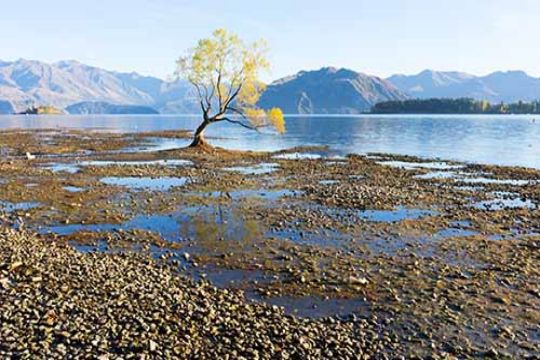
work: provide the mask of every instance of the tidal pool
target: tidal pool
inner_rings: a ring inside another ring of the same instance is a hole
[[[136,161],[104,161],[100,160],[88,161],[84,161],[76,164],[82,166],[97,166],[95,167],[104,166],[150,166],[154,165],[170,167],[190,166],[194,164],[191,161],[182,159],[167,159],[163,160]]]
[[[461,182],[469,184],[492,184],[509,185],[522,186],[537,183],[537,181],[533,180],[506,179],[490,178],[485,176],[488,174],[481,174],[483,173],[476,174],[460,172],[450,171],[435,171],[424,174],[415,176],[415,178],[428,180],[433,179],[450,179],[456,182]]]
[[[437,214],[437,212],[431,210],[415,209],[401,207],[394,210],[362,210],[358,212],[358,216],[363,219],[370,221],[377,222],[397,222],[405,220],[415,220],[420,218],[429,216],[433,216]]]
[[[139,230],[151,231],[159,235],[164,239],[171,242],[175,242],[187,240],[199,240],[236,239],[260,232],[250,233],[247,227],[255,225],[245,220],[232,207],[210,206],[200,206],[184,207],[170,214],[137,215],[130,220],[119,224],[102,223],[98,224],[61,224],[41,228],[40,233],[54,233],[60,235],[69,235],[79,232],[101,232]]]
[[[44,168],[52,171],[56,173],[63,172],[74,174],[80,171],[82,167],[86,167],[93,166],[97,167],[116,166],[159,166],[172,167],[193,166],[192,162],[188,160],[178,159],[172,159],[168,160],[160,160],[138,161],[106,161],[102,160],[82,161],[74,163],[53,163],[45,165]]]
[[[221,191],[217,191],[205,193],[200,193],[201,196],[213,197],[216,198],[223,197],[227,197],[232,200],[236,200],[248,198],[261,198],[270,201],[275,201],[286,196],[291,197],[302,195],[303,191],[296,190],[282,189],[242,189],[244,190]]]
[[[44,169],[50,170],[55,173],[66,172],[64,173],[74,174],[80,171],[80,167],[75,164],[63,163],[56,163],[52,164],[49,164],[43,167],[46,168]]]
[[[395,161],[381,161],[377,163],[382,165],[394,167],[401,168],[408,170],[424,169],[439,170],[446,170],[459,169],[464,167],[464,165],[456,165],[450,164],[446,162],[417,162]]]
[[[331,185],[338,184],[339,182],[338,180],[334,180],[328,179],[330,180],[321,180],[320,179],[319,184],[324,185]]]
[[[72,186],[64,186],[63,189],[67,191],[72,193],[76,193],[81,192],[87,190],[85,189],[80,187]]]
[[[9,213],[17,211],[24,211],[36,208],[40,206],[41,204],[37,202],[22,202],[14,203],[6,201],[0,201],[0,209],[4,211]]]
[[[260,163],[260,164],[248,166],[240,166],[225,168],[222,170],[229,171],[238,172],[242,174],[250,175],[254,175],[267,174],[274,172],[279,169],[279,164],[275,163]]]
[[[118,186],[123,186],[131,189],[138,190],[167,191],[175,187],[179,187],[185,185],[190,179],[183,177],[159,177],[155,178],[147,177],[105,177],[101,179],[104,184]]]
[[[309,153],[305,153],[295,152],[293,153],[286,153],[273,156],[274,159],[291,160],[313,160],[320,159],[323,157],[321,154]]]
[[[475,208],[483,210],[494,211],[508,209],[524,208],[529,209],[534,209],[538,206],[529,199],[513,198],[497,198],[495,199],[487,200],[475,203],[473,205]]]
[[[298,297],[282,296],[278,297],[265,298],[263,301],[269,304],[284,307],[286,313],[290,315],[294,315],[307,318],[318,318],[330,316],[345,316],[353,313],[365,315],[369,314],[369,307],[368,303],[360,299],[325,299],[313,296]]]

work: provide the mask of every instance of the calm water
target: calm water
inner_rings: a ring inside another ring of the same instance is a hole
[[[212,140],[214,144],[236,149],[267,150],[274,150],[303,145],[328,145],[340,154],[376,152],[394,153],[457,160],[471,162],[522,166],[540,168],[540,116],[473,116],[469,115],[447,116],[410,115],[370,116],[287,116],[287,133],[281,137],[270,133],[259,133],[229,124],[216,124],[210,127],[207,135],[221,138]],[[178,129],[194,129],[200,117],[181,115],[177,116],[160,115],[154,116],[34,116],[28,117],[0,116],[0,129],[17,128],[95,128],[129,132]]]

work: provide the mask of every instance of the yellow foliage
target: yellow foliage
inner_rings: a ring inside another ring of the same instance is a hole
[[[266,89],[266,85],[263,83],[255,79],[246,79],[243,83],[237,98],[237,101],[240,105],[240,107],[247,107],[254,106],[258,102],[261,95]]]
[[[258,123],[256,122],[261,122],[260,125],[263,125],[266,114],[264,110],[257,108],[246,108],[244,112],[245,116],[254,124]]]
[[[266,58],[267,48],[265,41],[259,41],[249,44],[244,43],[236,34],[231,33],[224,29],[218,29],[213,32],[212,37],[199,40],[196,46],[188,51],[186,55],[177,60],[177,74],[192,83],[196,90],[206,115],[213,121],[220,121],[228,115],[243,115],[242,119],[248,119],[252,127],[259,127],[271,125],[281,134],[285,131],[284,119],[282,111],[276,108],[266,112],[256,106],[262,93],[266,90],[266,86],[259,78],[260,73],[269,69],[269,63]]]
[[[249,120],[251,124],[255,127],[261,127],[272,126],[280,134],[285,132],[285,121],[283,113],[281,109],[277,108],[273,108],[268,111],[262,109],[256,108],[250,108],[245,110],[245,115]]]
[[[273,125],[280,134],[285,132],[286,130],[285,125],[285,121],[283,113],[281,109],[279,108],[272,108],[267,112],[267,116],[269,123]]]

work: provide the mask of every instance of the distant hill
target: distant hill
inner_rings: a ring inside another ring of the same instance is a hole
[[[275,106],[281,107],[285,113],[311,114],[316,113],[355,114],[367,111],[376,103],[384,101],[405,99],[407,96],[386,80],[345,69],[339,69],[328,67],[315,71],[302,71],[295,75],[278,80],[271,84],[261,98],[259,104],[262,108],[269,108]]]
[[[285,113],[299,113],[303,114],[322,113],[354,114],[368,111],[375,103],[413,98],[471,98],[479,100],[487,100],[492,103],[540,100],[540,79],[532,77],[521,71],[498,72],[482,77],[459,72],[442,72],[427,70],[415,75],[395,75],[385,79],[356,72],[351,70],[327,67],[314,71],[301,71],[295,75],[280,79],[270,84],[258,103],[265,108],[276,106],[281,107]],[[38,61],[20,59],[12,62],[0,61],[0,113],[21,112],[33,106],[50,106],[62,109],[78,103],[105,103],[119,105],[149,107],[163,113],[200,113],[198,102],[191,85],[184,81],[167,81],[154,77],[131,73],[114,72],[83,64],[76,61],[62,61],[51,64]],[[86,104],[76,111],[113,111],[106,107]]]
[[[120,105],[112,104],[105,102],[82,102],[80,103],[74,104],[67,107],[66,110],[69,114],[159,114],[159,112],[151,107],[147,106],[137,105]]]
[[[431,98],[472,98],[478,100],[487,100],[493,103],[504,102],[532,101],[540,99],[540,78],[534,78],[521,71],[496,72],[482,77],[460,72],[445,72],[426,70],[416,75],[395,75],[386,79],[412,98],[426,99]]]
[[[17,112],[24,111],[30,104],[37,105],[49,105],[62,108],[81,102],[105,102],[124,105],[141,105],[167,109],[172,112],[185,111],[195,107],[193,99],[188,96],[189,87],[187,83],[181,82],[169,83],[157,78],[141,76],[135,73],[119,73],[85,65],[76,61],[63,61],[51,64],[38,61],[26,60],[22,59],[14,62],[6,62],[0,61],[0,100],[9,101]]]
[[[15,110],[12,105],[9,101],[0,100],[0,114],[12,114],[16,111]]]

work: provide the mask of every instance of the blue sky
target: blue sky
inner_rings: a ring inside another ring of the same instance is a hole
[[[427,68],[439,70],[461,70],[481,75],[496,70],[521,69],[540,77],[540,49],[538,37],[540,33],[540,0],[330,0],[324,1],[308,0],[239,1],[185,0],[10,0],[3,2],[0,14],[0,30],[2,34],[1,60],[24,58],[51,62],[64,59],[72,59],[113,70],[137,72],[164,77],[173,72],[175,59],[198,39],[207,36],[214,28],[225,27],[250,40],[265,38],[270,45],[273,68],[268,78],[276,78],[305,69],[314,69],[329,65],[348,68],[381,76],[397,73],[415,73]]]

